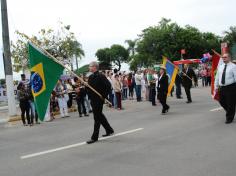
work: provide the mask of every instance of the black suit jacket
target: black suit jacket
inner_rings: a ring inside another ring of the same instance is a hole
[[[184,69],[183,68],[182,79],[182,83],[184,87],[188,87],[191,88],[192,86],[192,80],[193,78],[195,83],[196,81],[197,83],[197,78],[195,73],[192,68],[188,68],[187,71]],[[189,79],[190,77],[191,79]],[[184,73],[186,74],[183,74]]]
[[[165,73],[158,82],[157,88],[158,92],[158,94],[167,94],[168,92],[168,79],[169,79],[167,75]]]
[[[102,95],[103,99],[106,98],[107,94],[108,90],[107,92],[107,87],[111,87],[109,80],[102,74],[97,71],[98,72],[96,72],[89,76],[88,83],[91,87],[92,87],[98,92]],[[100,102],[105,100],[100,99],[102,98],[100,97],[94,92],[90,89],[89,88],[87,89],[89,98],[95,103],[96,102]]]

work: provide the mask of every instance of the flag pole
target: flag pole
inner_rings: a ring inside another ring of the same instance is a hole
[[[31,39],[25,34],[19,32],[19,34],[20,34],[28,39],[29,41],[40,49],[47,55],[52,59],[53,59],[53,61],[57,63],[63,67],[71,74],[79,79],[82,83],[93,91],[103,100],[109,104],[112,105],[110,101],[105,98],[97,91],[90,85],[81,78],[76,74],[64,65],[61,63],[52,55],[44,49],[39,46],[36,42]]]
[[[216,51],[213,49],[212,50],[214,53],[215,54],[219,56],[220,58],[221,56],[221,54],[220,54]]]

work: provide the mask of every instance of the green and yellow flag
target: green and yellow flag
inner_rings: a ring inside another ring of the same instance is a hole
[[[46,113],[50,97],[53,90],[60,76],[63,73],[64,67],[56,62],[51,58],[43,53],[39,48],[30,43],[28,43],[30,65],[31,75],[30,82],[31,80],[31,87],[34,98],[35,103],[38,115],[40,120],[43,121]]]

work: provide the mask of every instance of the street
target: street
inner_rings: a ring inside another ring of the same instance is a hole
[[[114,130],[116,135],[101,140],[96,143],[89,145],[83,143],[91,137],[93,126],[93,116],[79,118],[78,112],[70,113],[70,117],[66,118],[58,118],[52,122],[46,122],[30,127],[25,127],[19,122],[12,124],[0,125],[0,175],[3,176],[71,176],[90,176],[94,175],[101,176],[189,176],[236,176],[236,154],[235,150],[236,146],[236,132],[235,123],[225,125],[225,112],[219,108],[219,104],[211,99],[210,88],[204,88],[200,87],[191,89],[192,95],[193,103],[189,104],[185,104],[186,98],[183,88],[184,99],[177,99],[174,97],[169,97],[167,102],[170,106],[169,112],[165,115],[161,115],[161,107],[159,103],[155,106],[151,106],[150,102],[145,101],[138,103],[134,100],[127,100],[123,101],[124,110],[119,111],[105,107],[104,112]],[[105,133],[104,129],[101,127],[100,136]]]

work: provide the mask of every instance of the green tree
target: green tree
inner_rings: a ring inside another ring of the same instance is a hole
[[[111,63],[112,62],[110,52],[110,48],[106,48],[102,49],[97,50],[96,54],[95,52],[95,55],[98,59],[99,61],[107,63]]]
[[[65,26],[63,23],[60,23],[60,27],[57,31],[50,29],[42,29],[37,33],[39,34],[34,36],[29,37],[25,34],[18,31],[16,31],[16,32],[19,37],[19,38],[15,43],[11,41],[11,48],[12,52],[13,64],[14,71],[18,72],[21,70],[23,70],[28,67],[28,56],[27,45],[28,39],[32,40],[33,41],[39,46],[47,51],[61,62],[66,65],[71,66],[72,71],[73,69],[73,59],[76,58],[77,67],[78,69],[78,61],[77,59],[82,57],[83,55],[84,57],[84,52],[81,45],[76,38],[74,33],[70,31],[70,25]]]
[[[95,54],[99,61],[102,62],[109,64],[113,64],[112,63],[116,66],[118,66],[118,70],[122,69],[121,68],[121,63],[126,62],[128,62],[129,53],[128,52],[123,46],[115,44],[116,45],[112,45],[110,48],[106,48],[97,50],[96,54]]]
[[[111,58],[112,62],[117,66],[118,66],[118,72],[121,68],[121,63],[126,62],[128,62],[129,53],[128,52],[123,46],[115,44],[116,45],[112,45],[110,49],[110,53],[109,51]]]
[[[231,26],[228,31],[224,31],[224,35],[225,35],[223,39],[223,41],[228,42],[231,47],[235,42],[236,44],[236,26]]]
[[[201,58],[204,52],[208,52],[212,49],[219,50],[220,44],[220,38],[212,33],[206,32],[208,33],[202,33],[196,28],[189,25],[182,27],[168,19],[163,18],[156,26],[152,26],[144,29],[140,35],[137,43],[136,52],[139,56],[133,58],[138,60],[132,62],[135,63],[143,64],[143,66],[150,66],[161,61],[163,55],[173,60],[180,60],[180,50],[184,48],[187,52],[185,56],[187,58]],[[142,57],[145,61],[139,58]]]
[[[229,45],[230,52],[232,55],[233,59],[236,59],[236,26],[232,26],[228,29],[230,30],[224,32],[225,36],[224,35],[223,41],[228,43]]]
[[[6,80],[4,79],[0,79],[0,85],[2,85],[2,86],[6,84]]]
[[[26,41],[23,41],[18,39],[15,43],[11,42],[11,50],[12,50],[11,54],[13,61],[13,69],[15,72],[19,72],[21,70],[24,72],[28,67],[28,57],[27,46]]]

